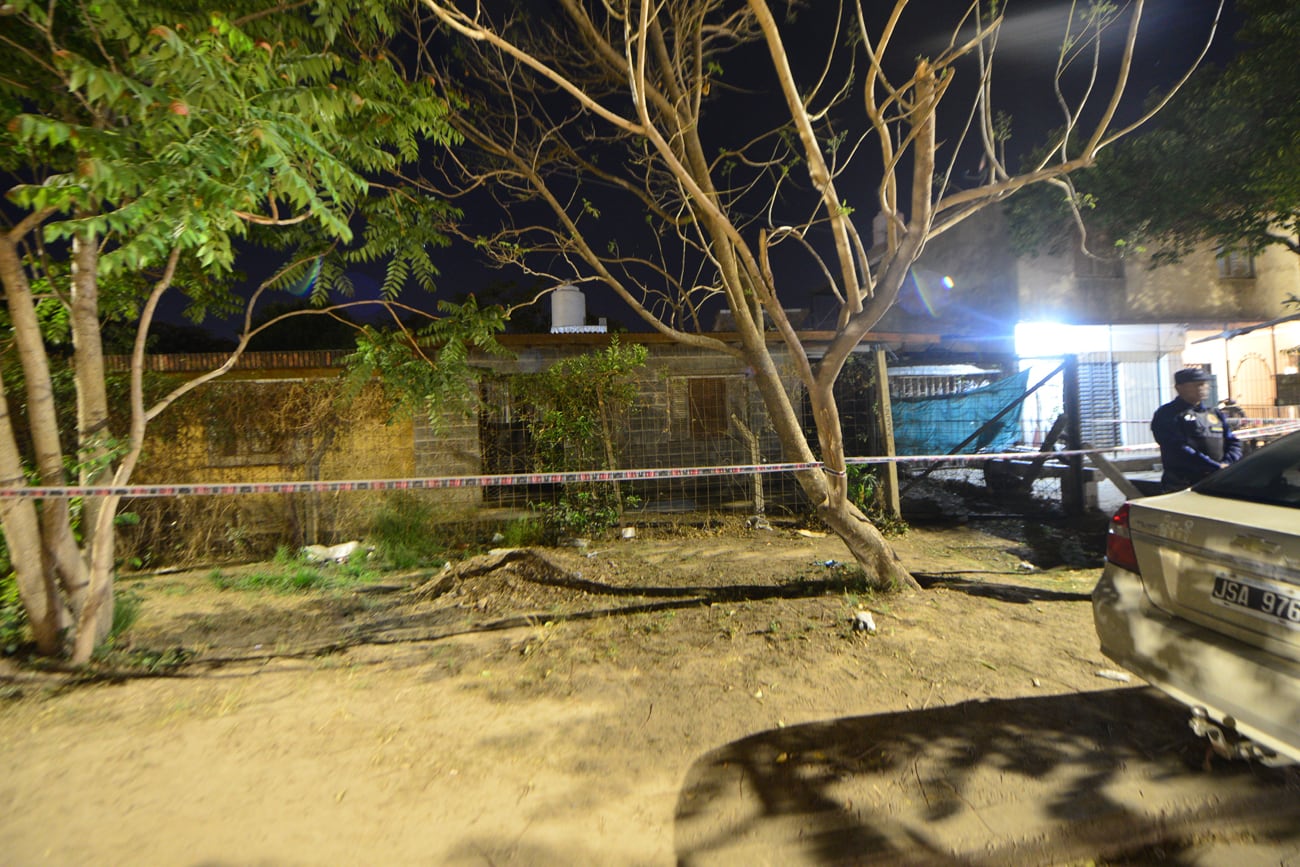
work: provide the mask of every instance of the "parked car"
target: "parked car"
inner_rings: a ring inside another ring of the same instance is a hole
[[[1300,763],[1300,432],[1269,444],[1185,491],[1132,500],[1113,516],[1107,540],[1106,568],[1092,596],[1095,622],[1103,654],[1192,710],[1191,726],[1224,755],[1246,756],[1274,764]]]

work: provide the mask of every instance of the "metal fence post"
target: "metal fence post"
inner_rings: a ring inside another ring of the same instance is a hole
[[[892,457],[896,456],[892,416],[892,407],[889,389],[886,352],[879,346],[874,349],[872,357],[875,370],[877,386],[876,393],[876,413],[880,425],[883,456]],[[896,520],[901,517],[900,491],[897,464],[891,461],[883,465],[881,475],[884,497],[884,509],[890,517]]]
[[[1065,356],[1063,367],[1063,411],[1066,417],[1065,439],[1067,451],[1077,451],[1082,448],[1080,384],[1078,359],[1077,355]],[[1066,456],[1066,472],[1062,479],[1062,506],[1067,515],[1075,516],[1083,514],[1085,506],[1085,485],[1083,455]]]

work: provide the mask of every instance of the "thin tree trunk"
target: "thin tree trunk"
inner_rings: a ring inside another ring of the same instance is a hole
[[[103,499],[94,527],[88,530],[95,540],[89,546],[89,588],[78,617],[71,661],[75,664],[83,664],[90,661],[94,651],[110,633],[113,615],[113,577],[115,557],[115,536],[113,522],[121,496],[110,496]]]
[[[47,574],[38,513],[34,500],[24,498],[0,500],[0,520],[18,588],[39,653],[48,656],[60,654],[62,632],[70,622],[70,616],[59,593],[58,586]],[[0,380],[0,484],[7,486],[21,486],[26,483],[2,380]]]
[[[40,481],[48,485],[62,485],[66,481],[52,381],[33,298],[14,240],[10,235],[0,236],[0,279],[3,283],[18,355],[23,369],[26,388],[28,426]],[[62,589],[70,605],[76,610],[86,585],[85,567],[72,530],[68,499],[52,499],[44,502],[37,516],[42,547],[46,555],[42,560],[44,570]]]
[[[87,528],[89,568],[89,589],[84,607],[79,615],[72,661],[78,664],[87,662],[100,642],[107,636],[111,628],[113,611],[113,576],[116,546],[114,519],[122,497],[116,495],[104,497],[92,528]],[[130,424],[126,449],[113,475],[112,483],[117,486],[127,485],[142,453],[148,417],[144,404],[143,378],[148,331],[162,294],[171,286],[181,249],[177,247],[172,250],[163,273],[153,288],[142,310],[132,354],[130,377]],[[97,381],[102,386],[104,375],[102,353],[90,356],[86,367],[77,371],[78,380],[87,379],[87,390],[93,389]]]
[[[816,387],[809,393],[815,408],[815,418],[823,448],[831,451],[821,458],[826,469],[803,471],[795,474],[800,486],[825,522],[844,542],[852,556],[863,568],[870,586],[879,590],[919,589],[919,585],[906,569],[887,541],[871,523],[847,498],[846,479],[842,476],[844,459],[839,432],[839,418],[832,399]],[[816,461],[793,406],[760,331],[755,331],[753,320],[745,316],[740,332],[757,385],[787,460],[798,462]],[[826,382],[819,389],[828,393],[831,385]]]
[[[111,471],[112,437],[109,427],[109,415],[98,304],[98,250],[93,238],[77,237],[74,241],[70,322],[73,341],[76,378],[79,481],[84,485],[93,485]],[[97,524],[97,514],[101,504],[93,497],[83,502],[83,519],[85,532]]]
[[[751,464],[757,466],[761,459],[761,455],[758,437],[734,412],[729,416],[749,448]],[[765,512],[765,504],[763,482],[763,477],[761,473],[754,473],[753,488],[753,508],[755,516],[763,516]]]

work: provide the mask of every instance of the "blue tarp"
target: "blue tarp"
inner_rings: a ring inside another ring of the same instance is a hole
[[[892,414],[896,452],[899,456],[948,454],[995,415],[1027,391],[1029,374],[1028,370],[958,395],[915,399],[897,399],[892,402]],[[1022,402],[991,425],[958,452],[964,454],[1005,451],[1021,439]]]

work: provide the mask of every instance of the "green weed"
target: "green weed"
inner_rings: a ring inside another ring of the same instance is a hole
[[[25,610],[20,600],[16,577],[11,571],[0,576],[0,655],[11,655],[17,652],[18,648],[32,640]]]
[[[542,522],[531,518],[523,518],[510,521],[501,531],[502,539],[501,546],[506,547],[524,547],[543,544],[546,540],[546,531]]]
[[[132,591],[126,591],[115,595],[113,602],[113,613],[109,636],[110,642],[118,638],[130,629],[138,619],[141,611],[142,603],[141,597]]]
[[[373,582],[377,574],[366,561],[364,552],[357,552],[349,562],[341,564],[318,565],[307,563],[300,558],[288,559],[279,554],[263,568],[232,576],[218,569],[209,573],[208,579],[217,589],[251,592],[260,591],[283,593],[344,589]]]
[[[617,525],[621,516],[621,507],[614,497],[612,491],[595,491],[578,490],[565,492],[556,502],[534,506],[540,513],[545,537],[552,542],[568,538],[595,535]],[[623,506],[634,508],[640,502],[629,496],[625,496]]]
[[[891,516],[885,509],[883,484],[875,469],[868,466],[852,465],[847,467],[848,483],[848,497],[871,521],[884,536],[891,538],[905,536],[910,528],[905,521]]]
[[[376,553],[387,563],[397,569],[407,569],[427,565],[439,565],[445,561],[446,544],[436,531],[435,520],[438,514],[432,504],[412,494],[398,494],[386,499],[375,517],[367,535],[376,547]]]

